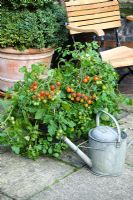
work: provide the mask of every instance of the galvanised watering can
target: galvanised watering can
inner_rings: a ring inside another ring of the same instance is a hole
[[[96,128],[94,128],[89,131],[88,138],[88,155],[87,155],[79,149],[79,147],[74,144],[65,136],[61,138],[67,143],[69,147],[75,151],[90,168],[92,172],[98,175],[104,175],[117,176],[121,174],[123,170],[124,166],[126,153],[127,145],[127,134],[123,131],[120,130],[120,127],[117,121],[112,115],[105,111],[100,111],[96,116]],[[117,128],[113,128],[108,126],[100,126],[100,116],[102,112],[109,116],[115,123],[116,127]]]

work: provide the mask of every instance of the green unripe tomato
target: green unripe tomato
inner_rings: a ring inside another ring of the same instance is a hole
[[[88,104],[84,104],[84,107],[87,108],[90,106]]]
[[[102,87],[103,90],[106,90],[107,88],[104,84]]]
[[[44,100],[43,101],[44,104],[48,102],[47,101],[46,99]]]
[[[71,99],[71,95],[68,95],[68,98]]]
[[[14,117],[13,116],[10,118],[12,122],[13,120],[14,122]]]
[[[59,128],[58,133],[62,134],[64,132],[62,131],[64,130],[60,129]]]
[[[39,102],[36,102],[36,106],[40,105],[39,104]]]
[[[74,87],[74,84],[71,84],[71,87]]]
[[[102,81],[96,81],[97,86],[98,85],[101,85],[102,83]]]
[[[82,103],[85,101],[82,99],[79,101]]]

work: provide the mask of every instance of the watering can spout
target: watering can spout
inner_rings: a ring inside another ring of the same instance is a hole
[[[90,158],[83,152],[73,143],[65,136],[63,136],[62,139],[66,144],[68,144],[69,147],[76,152],[83,161],[91,168],[92,166],[92,162]]]

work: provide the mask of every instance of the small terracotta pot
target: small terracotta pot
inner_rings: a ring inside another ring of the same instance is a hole
[[[43,63],[45,64],[47,68],[49,68],[51,63],[52,57],[54,53],[54,49],[50,48],[34,49],[28,49],[23,52],[16,50],[12,48],[3,48],[5,49],[0,49],[0,90],[5,91],[12,86],[16,81],[23,80],[23,74],[19,72],[20,67],[25,66],[30,70],[31,68],[31,64],[39,63]]]

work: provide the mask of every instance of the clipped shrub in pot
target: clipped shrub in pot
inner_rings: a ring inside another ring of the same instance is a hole
[[[34,1],[24,1],[8,0],[5,4],[2,0],[2,6],[0,12],[2,13],[0,35],[0,56],[1,60],[0,71],[0,89],[4,90],[13,83],[17,80],[22,79],[22,74],[21,76],[19,72],[18,66],[27,66],[27,67],[36,62],[42,62],[49,66],[54,52],[54,48],[62,45],[67,38],[67,33],[64,27],[65,17],[63,8],[55,1],[50,0]],[[7,71],[5,74],[6,68],[7,66]]]
[[[62,151],[66,146],[61,139],[61,135],[66,135],[73,140],[82,137],[87,137],[89,129],[95,126],[95,114],[99,111],[104,109],[115,115],[119,112],[119,103],[123,100],[117,89],[117,74],[111,66],[100,59],[98,53],[93,49],[98,47],[94,42],[92,45],[88,44],[86,48],[80,44],[76,46],[76,50],[72,51],[68,49],[62,53],[64,56],[68,55],[72,55],[72,59],[68,60],[62,58],[59,65],[59,68],[49,70],[48,77],[45,81],[39,78],[40,74],[42,74],[44,70],[44,65],[32,65],[32,71],[28,72],[25,67],[21,69],[24,73],[24,82],[19,82],[14,85],[14,89],[12,91],[12,98],[1,102],[5,110],[0,116],[0,128],[4,129],[0,133],[0,144],[6,145],[10,145],[13,151],[17,154],[22,154],[34,159],[39,155],[46,154],[58,157]],[[104,124],[108,124],[108,118],[103,115],[102,118]]]

